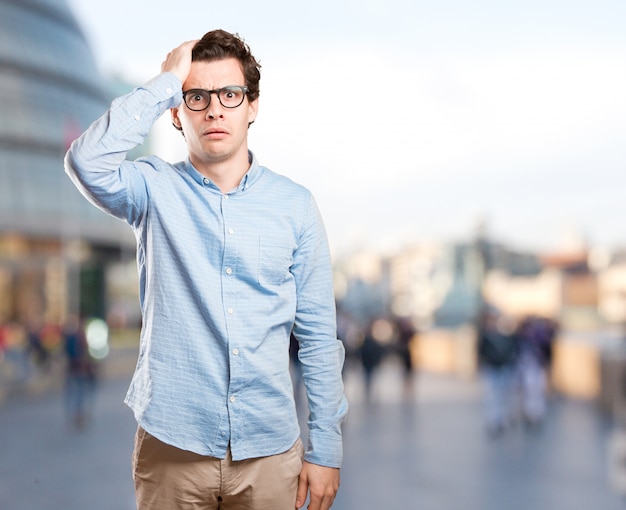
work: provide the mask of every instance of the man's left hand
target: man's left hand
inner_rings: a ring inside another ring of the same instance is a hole
[[[340,470],[336,468],[325,467],[304,461],[302,470],[300,474],[299,482],[296,501],[296,509],[302,508],[305,503],[308,491],[310,498],[308,510],[328,510],[332,506],[340,484]]]

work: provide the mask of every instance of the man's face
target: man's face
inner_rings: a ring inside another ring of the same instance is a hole
[[[220,102],[216,94],[211,94],[210,104],[207,109],[200,111],[192,111],[183,103],[177,108],[171,110],[173,123],[183,129],[191,161],[200,171],[205,166],[229,161],[248,160],[247,134],[249,123],[255,121],[258,105],[258,99],[250,103],[246,97],[241,105],[235,108],[225,108]],[[200,61],[192,62],[190,72],[183,86],[183,91],[194,89],[214,90],[233,85],[245,86],[245,82],[240,63],[234,58],[208,62]]]

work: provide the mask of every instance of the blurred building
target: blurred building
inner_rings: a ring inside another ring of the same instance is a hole
[[[354,317],[363,315],[366,320],[374,316],[397,316],[411,318],[420,329],[437,328],[456,328],[475,321],[486,299],[513,315],[521,315],[528,312],[520,302],[515,301],[520,295],[517,289],[511,290],[510,282],[530,281],[532,290],[530,300],[534,300],[538,292],[535,280],[540,279],[545,267],[538,255],[511,251],[500,244],[479,239],[474,241],[451,243],[420,243],[408,246],[391,255],[382,256],[372,252],[355,252],[336,262],[337,278],[340,282],[338,296],[343,308],[350,311]],[[551,318],[555,308],[554,295],[550,294],[547,298],[549,302],[542,311],[550,312]],[[506,282],[507,288],[503,288],[500,282]]]
[[[65,0],[0,0],[0,325],[9,321],[25,322],[36,319],[52,322],[62,321],[68,312],[102,316],[106,314],[109,288],[110,268],[117,266],[127,267],[134,256],[134,240],[127,226],[91,206],[77,191],[64,173],[63,157],[70,144],[86,127],[106,110],[110,101],[110,84],[100,75],[86,40]],[[119,270],[110,274],[125,273]]]

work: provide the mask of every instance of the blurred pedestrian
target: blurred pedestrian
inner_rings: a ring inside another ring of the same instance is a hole
[[[557,328],[554,322],[542,317],[530,316],[521,321],[517,333],[520,351],[518,365],[519,385],[522,417],[526,425],[532,428],[541,424],[544,420],[547,408],[548,374],[552,359],[553,342],[556,334]]]
[[[260,66],[241,37],[217,29],[173,49],[165,58],[159,75],[112,103],[111,108],[73,143],[65,159],[66,172],[90,202],[130,224],[137,239],[142,323],[139,360],[126,399],[138,422],[133,464],[138,509],[143,510],[190,508],[270,508],[278,510],[304,506],[308,494],[311,510],[327,510],[332,504],[339,486],[342,457],[341,424],[348,410],[341,375],[345,348],[337,339],[331,259],[325,227],[311,191],[261,165],[248,147],[248,131],[258,115]],[[153,156],[127,161],[127,152],[141,144],[159,117],[169,110],[173,126],[184,138],[189,157],[175,165]],[[290,372],[289,345],[292,330],[298,342],[309,411],[307,449],[302,443]]]
[[[23,384],[32,376],[32,363],[26,330],[20,323],[14,322],[10,322],[2,326],[2,333],[4,345],[4,361],[8,369],[9,374],[14,378],[16,382]]]
[[[371,322],[364,335],[362,344],[359,350],[363,370],[364,380],[364,394],[366,402],[371,402],[372,390],[374,377],[383,359],[385,349],[381,339],[377,333],[377,325],[381,323],[379,319]]]
[[[397,351],[401,361],[403,372],[403,388],[405,397],[412,396],[414,389],[414,380],[415,366],[413,357],[414,345],[417,340],[417,331],[411,319],[407,317],[398,317],[395,321],[397,340]]]
[[[35,318],[27,321],[26,329],[28,350],[30,356],[35,367],[43,372],[47,372],[50,367],[50,352],[46,348],[42,339],[43,326],[41,321]]]
[[[503,433],[512,423],[514,419],[515,401],[515,385],[516,365],[519,353],[518,341],[511,320],[493,307],[489,307],[485,312],[479,324],[477,341],[479,366],[483,377],[485,393],[485,420],[488,433],[493,436],[497,436]]]
[[[84,322],[73,316],[68,319],[63,329],[63,345],[66,361],[65,374],[65,406],[68,422],[76,428],[81,429],[87,425],[90,420],[96,383],[96,368],[95,361],[89,352]]]

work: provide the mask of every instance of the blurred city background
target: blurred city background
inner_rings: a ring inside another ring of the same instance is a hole
[[[327,2],[297,7],[279,0],[223,6],[215,13],[209,3],[156,1],[0,0],[0,508],[133,509],[130,470],[133,420],[121,402],[136,356],[140,320],[134,238],[130,228],[86,203],[63,173],[63,157],[71,142],[119,96],[157,73],[168,50],[215,27],[242,33],[263,65],[260,117],[250,131],[251,145],[263,164],[308,186],[318,199],[333,250],[339,334],[347,349],[345,382],[352,409],[346,428],[346,463],[337,508],[518,508],[554,509],[621,508],[626,479],[626,232],[621,222],[625,171],[626,6],[619,2],[531,2],[515,6],[486,1],[465,5],[458,2]],[[500,335],[515,339],[518,355],[510,367],[515,383],[505,398],[514,410],[500,435],[490,429],[488,368],[480,353],[488,314],[497,314]],[[530,333],[524,327],[537,321],[552,327],[540,377],[545,377],[545,405],[537,431],[524,422],[521,358]],[[130,158],[154,152],[169,160],[184,158],[183,140],[164,118]],[[99,477],[84,475],[100,459]],[[32,475],[44,464],[59,470]]]

